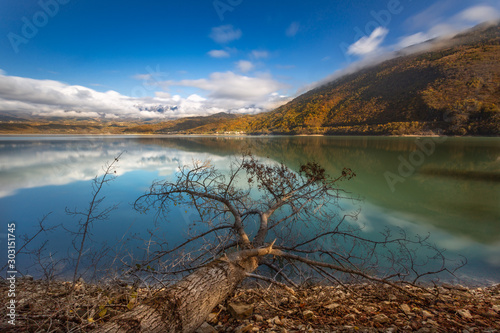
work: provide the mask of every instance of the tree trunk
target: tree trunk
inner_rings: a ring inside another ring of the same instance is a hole
[[[152,332],[194,332],[205,320],[214,307],[229,297],[246,275],[246,273],[254,271],[258,265],[257,257],[242,256],[234,252],[230,257],[225,256],[202,267],[172,286],[162,290],[129,312],[114,318],[109,322],[93,331],[97,333]]]

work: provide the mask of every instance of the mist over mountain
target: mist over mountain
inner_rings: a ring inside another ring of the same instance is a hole
[[[446,41],[439,40],[419,46],[427,50],[393,58],[382,63],[339,78],[331,82],[310,91],[269,113],[255,117],[247,130],[254,132],[286,133],[295,134],[415,134],[436,133],[483,135],[492,135],[500,133],[500,25],[478,27]]]

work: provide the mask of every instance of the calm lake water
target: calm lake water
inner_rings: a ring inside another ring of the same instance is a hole
[[[114,244],[121,239],[148,238],[147,229],[163,234],[172,245],[182,240],[191,212],[180,208],[174,211],[170,223],[155,224],[152,216],[140,214],[132,209],[131,203],[148,188],[152,181],[171,177],[179,164],[188,164],[194,159],[202,160],[209,159],[221,170],[228,170],[230,161],[244,149],[249,149],[257,156],[284,163],[297,171],[300,164],[313,160],[319,163],[332,175],[339,174],[343,167],[350,167],[357,175],[353,180],[342,183],[342,187],[364,200],[351,205],[349,209],[361,208],[361,212],[356,223],[364,226],[363,233],[375,235],[386,227],[402,227],[410,234],[431,235],[431,241],[451,256],[464,255],[469,264],[456,275],[467,284],[500,282],[500,138],[425,138],[359,137],[147,137],[43,136],[39,137],[0,137],[0,205],[2,228],[0,232],[1,248],[6,249],[7,224],[15,221],[18,235],[33,233],[41,217],[50,212],[47,223],[51,225],[61,224],[70,229],[77,221],[65,213],[65,207],[85,209],[89,202],[92,179],[101,172],[105,162],[110,161],[121,152],[125,151],[118,165],[117,179],[104,189],[107,205],[119,204],[119,209],[113,212],[109,220],[96,223],[93,227],[92,240],[96,243]],[[61,229],[39,236],[33,247],[46,239],[51,257],[67,255],[71,245],[71,237]],[[39,274],[27,256],[19,256],[18,265],[32,274]],[[6,254],[0,260],[1,267],[6,263]],[[136,250],[143,245],[131,242]]]

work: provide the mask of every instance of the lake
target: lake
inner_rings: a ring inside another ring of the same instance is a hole
[[[96,222],[92,229],[92,241],[96,244],[106,243],[115,246],[117,241],[130,239],[131,251],[144,249],[144,244],[137,239],[148,238],[148,230],[164,236],[171,246],[183,239],[192,212],[176,207],[169,223],[155,223],[152,215],[139,214],[131,207],[134,200],[146,191],[152,181],[172,177],[179,164],[188,164],[194,159],[201,160],[210,159],[218,169],[227,171],[231,160],[248,148],[258,157],[284,163],[296,171],[302,163],[313,160],[321,164],[331,175],[338,175],[344,167],[351,168],[358,176],[341,184],[343,188],[362,200],[348,205],[348,209],[361,209],[356,223],[364,227],[363,231],[367,236],[377,234],[386,227],[400,227],[412,234],[426,235],[430,233],[431,241],[451,256],[464,255],[469,264],[456,274],[461,282],[473,284],[500,283],[500,138],[326,137],[286,137],[144,136],[5,136],[0,138],[0,204],[2,227],[0,231],[1,248],[6,249],[7,223],[16,222],[16,235],[33,234],[42,216],[51,213],[45,221],[50,225],[62,224],[70,230],[78,221],[65,213],[65,208],[85,210],[90,200],[92,179],[102,172],[103,164],[124,152],[118,164],[117,179],[104,188],[105,205],[119,204],[119,208],[111,213],[109,220]],[[28,248],[34,248],[47,239],[45,261],[71,252],[71,237],[61,228],[39,236]],[[33,256],[19,255],[18,268],[33,275],[42,274],[35,264]],[[5,265],[6,256],[1,256],[0,265]]]

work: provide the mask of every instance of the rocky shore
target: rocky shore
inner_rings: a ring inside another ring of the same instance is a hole
[[[366,284],[319,286],[286,290],[279,287],[245,287],[238,289],[226,303],[218,305],[198,332],[350,332],[500,332],[500,285],[480,288],[469,288],[458,285],[443,284],[432,288],[403,287],[399,289],[382,285]],[[8,323],[7,297],[3,297],[1,332],[87,332],[113,316],[129,310],[153,293],[153,289],[133,287],[119,282],[103,285],[86,284],[82,281],[76,284],[75,290],[71,293],[71,284],[67,282],[50,282],[40,280],[22,279],[17,281],[15,303],[15,325]],[[7,295],[9,287],[5,280],[1,280],[0,291],[2,295]]]

